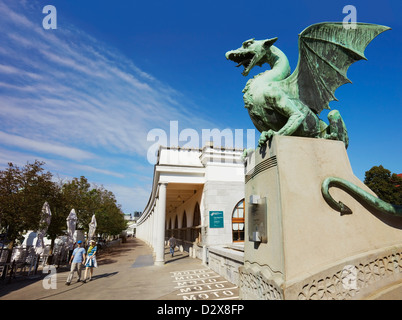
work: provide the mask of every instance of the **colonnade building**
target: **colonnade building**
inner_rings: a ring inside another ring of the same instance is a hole
[[[165,261],[165,243],[173,234],[181,251],[188,251],[191,257],[201,259],[203,263],[232,282],[237,284],[238,272],[238,266],[243,265],[244,217],[244,203],[245,185],[244,162],[242,156],[242,150],[216,147],[210,142],[201,149],[188,149],[159,146],[157,161],[154,167],[153,185],[148,203],[137,223],[136,236],[149,244],[154,250],[156,265],[163,265]]]

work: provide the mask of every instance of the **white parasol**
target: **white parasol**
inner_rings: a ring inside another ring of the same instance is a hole
[[[88,238],[88,240],[92,240],[93,236],[94,236],[97,225],[96,219],[95,217],[95,213],[92,217],[91,221],[89,225]]]
[[[44,250],[44,237],[50,224],[51,218],[51,211],[48,202],[45,202],[42,208],[41,215],[41,217],[39,225],[39,229],[37,232],[37,239],[36,246],[35,250],[37,254],[41,254]]]
[[[67,237],[68,235],[67,242],[70,250],[72,250],[74,242],[75,242],[74,235],[76,229],[77,217],[75,210],[76,209],[72,209],[70,212],[70,213],[66,220],[67,222]]]

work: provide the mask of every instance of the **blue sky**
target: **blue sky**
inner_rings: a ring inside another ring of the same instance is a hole
[[[397,0],[347,2],[343,1],[238,1],[214,0],[193,1],[19,0],[0,0],[0,167],[4,169],[9,161],[21,166],[36,159],[46,162],[45,168],[61,179],[69,179],[83,175],[92,183],[102,185],[114,193],[124,212],[142,211],[148,199],[152,185],[153,164],[148,162],[147,153],[155,141],[147,141],[147,134],[157,127],[169,133],[170,121],[177,121],[179,132],[187,128],[195,129],[201,137],[202,129],[242,129],[255,129],[243,104],[241,92],[249,78],[264,70],[258,67],[246,79],[234,63],[225,59],[225,52],[237,48],[248,38],[264,39],[278,37],[276,44],[288,56],[293,72],[298,60],[297,36],[306,26],[323,21],[340,21],[344,20],[343,6],[351,4],[357,8],[357,21],[386,25],[393,28],[374,39],[365,52],[368,61],[360,61],[349,67],[348,76],[353,83],[342,86],[335,92],[339,102],[331,102],[331,108],[340,110],[348,129],[350,140],[348,154],[355,175],[363,181],[365,172],[375,165],[382,165],[393,172],[401,173],[402,146],[401,113],[402,98],[401,94],[402,4]],[[45,30],[42,25],[44,5],[54,5],[57,10],[57,30]],[[326,113],[320,115],[326,121]]]

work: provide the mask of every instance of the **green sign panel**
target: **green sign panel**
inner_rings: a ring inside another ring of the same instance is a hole
[[[209,211],[209,218],[210,222],[209,224],[210,228],[223,228],[224,226],[224,218],[223,211]]]

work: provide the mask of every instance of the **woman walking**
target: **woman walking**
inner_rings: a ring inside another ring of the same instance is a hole
[[[96,243],[94,240],[90,240],[90,245],[87,251],[87,257],[85,265],[86,269],[85,268],[84,283],[86,283],[87,281],[92,281],[91,280],[93,274],[93,270],[94,266],[96,269],[97,265],[96,256],[97,248]],[[90,268],[90,275],[88,280],[87,279],[88,268],[89,270]]]

